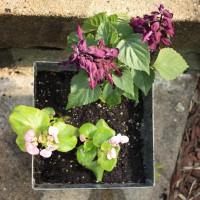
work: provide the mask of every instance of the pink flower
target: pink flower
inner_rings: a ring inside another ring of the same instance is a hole
[[[126,136],[121,136],[120,141],[121,144],[128,143],[129,142],[129,138]]]
[[[112,159],[117,157],[116,151],[115,148],[112,148],[108,154],[107,155],[107,159],[111,160]]]
[[[81,134],[79,137],[79,138],[81,142],[85,142],[86,141],[86,137],[85,136]]]
[[[33,130],[29,130],[25,135],[24,139],[25,139],[26,142],[31,142],[35,135],[35,131]]]
[[[52,135],[54,139],[55,142],[58,143],[59,143],[58,137],[57,136],[59,132],[59,129],[58,128],[54,126],[50,126],[48,131],[49,135]]]
[[[112,144],[112,146],[115,146],[119,144],[120,142],[121,134],[116,135],[118,136],[113,136],[109,141],[110,144]]]
[[[46,149],[50,151],[56,151],[54,150],[58,149],[59,146],[55,145],[48,145]]]
[[[52,151],[45,149],[44,149],[40,151],[40,155],[46,158],[48,158],[52,155]]]
[[[26,146],[26,150],[29,154],[34,155],[38,155],[39,154],[39,150],[36,146],[29,142],[27,142],[25,146]]]

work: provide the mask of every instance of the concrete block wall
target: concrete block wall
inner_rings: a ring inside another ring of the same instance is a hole
[[[53,0],[0,0],[0,48],[4,48],[19,47],[17,48],[41,47],[65,49],[66,45],[66,37],[69,32],[76,29],[77,24],[81,24],[83,20],[97,13],[106,11],[111,14],[118,12],[123,12],[132,17],[141,16],[154,10],[156,10],[156,5],[160,5],[161,1],[155,0],[156,1],[144,0],[93,0],[61,0],[57,1]],[[165,0],[163,2],[165,7],[174,13],[174,17],[176,34],[173,40],[174,47],[179,49],[183,52],[190,52],[192,51],[199,52],[198,42],[200,44],[200,35],[198,30],[200,29],[200,4],[198,0]]]

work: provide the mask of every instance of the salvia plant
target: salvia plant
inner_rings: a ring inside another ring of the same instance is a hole
[[[170,80],[174,79],[182,73],[188,66],[182,57],[174,50],[168,47],[171,43],[171,37],[175,35],[172,19],[174,15],[161,4],[156,11],[142,17],[129,18],[126,14],[115,14],[108,16],[105,12],[97,14],[90,18],[84,21],[82,26],[78,25],[76,32],[70,33],[67,39],[67,50],[71,54],[68,60],[59,64],[63,67],[75,66],[77,72],[73,77],[71,81],[71,88],[66,109],[84,105],[97,101],[99,99],[110,107],[121,103],[122,96],[138,103],[140,89],[146,96],[151,88],[155,78],[155,74],[158,73],[166,80]],[[86,123],[79,128],[73,126],[65,123],[65,117],[56,117],[55,112],[53,108],[45,108],[41,110],[36,108],[21,105],[14,108],[9,118],[13,130],[17,135],[16,143],[22,151],[27,152],[32,155],[49,158],[54,151],[67,152],[77,147],[78,137],[83,144],[77,148],[76,155],[78,162],[86,168],[92,171],[96,177],[97,181],[102,181],[104,171],[112,171],[117,163],[117,158],[120,151],[120,146],[130,141],[128,137],[115,132],[102,118],[96,124]]]
[[[169,11],[161,4],[157,10],[148,15],[147,14],[142,17],[130,18],[124,14],[114,14],[109,16],[105,13],[100,13],[84,21],[82,26],[78,26],[77,31],[70,34],[67,41],[67,48],[68,52],[73,52],[67,61],[60,63],[64,68],[72,65],[76,67],[78,72],[71,80],[71,91],[68,97],[68,102],[66,109],[78,106],[86,105],[99,99],[110,107],[121,103],[122,96],[138,102],[138,91],[141,90],[146,96],[154,83],[155,73],[159,73],[164,79],[169,80],[175,79],[178,76],[188,67],[181,55],[171,48],[167,48],[171,43],[171,38],[174,34],[174,26],[172,20],[173,14]]]

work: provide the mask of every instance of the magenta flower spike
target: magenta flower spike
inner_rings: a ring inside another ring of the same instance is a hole
[[[165,7],[161,4],[158,8],[158,11],[151,12],[151,14],[149,15],[144,15],[143,18],[138,17],[136,18],[132,18],[130,22],[130,24],[132,27],[134,32],[142,34],[143,36],[142,42],[148,42],[150,51],[153,52],[156,50],[160,50],[160,43],[165,44],[163,45],[167,46],[171,45],[171,40],[170,42],[169,36],[173,37],[174,33],[174,29],[172,21],[173,16],[174,15],[167,10],[163,8]]]
[[[119,76],[122,76],[122,74],[113,61],[114,58],[118,57],[119,53],[119,49],[117,48],[110,48],[104,45],[104,40],[100,39],[97,46],[87,46],[86,40],[83,36],[82,31],[80,26],[77,27],[77,32],[78,38],[79,40],[77,45],[72,45],[72,49],[76,52],[70,56],[68,60],[60,64],[66,67],[70,64],[76,64],[77,68],[80,69],[84,69],[87,73],[90,79],[89,84],[92,90],[93,89],[94,89],[97,84],[101,81],[102,81],[106,78],[109,80],[110,84],[113,84],[112,76],[111,75],[111,70],[116,71]]]

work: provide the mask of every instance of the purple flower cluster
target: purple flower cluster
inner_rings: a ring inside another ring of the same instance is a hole
[[[80,68],[85,70],[88,74],[90,78],[90,82],[89,83],[91,88],[94,89],[95,86],[99,81],[104,80],[107,76],[107,78],[112,85],[114,83],[113,82],[110,71],[115,70],[120,77],[122,74],[113,61],[113,59],[117,57],[119,53],[119,49],[106,47],[104,44],[104,40],[100,39],[98,46],[91,46],[87,47],[86,41],[82,34],[82,30],[81,30],[80,26],[78,26],[77,33],[79,39],[78,44],[79,45],[72,45],[72,49],[76,52],[70,56],[68,60],[62,63],[63,66],[66,66],[70,64],[76,64],[77,68],[80,69]]]
[[[163,8],[165,7],[161,4],[158,8],[159,11],[155,11],[148,15],[147,14],[142,17],[144,18],[142,18],[138,16],[136,18],[132,18],[130,24],[132,26],[133,30],[135,33],[139,33],[143,35],[143,37],[142,41],[144,42],[148,42],[151,53],[152,52],[156,50],[160,50],[160,42],[167,46],[171,45],[170,36],[172,37],[174,34],[174,29],[172,21],[173,16],[174,15],[167,10]]]

